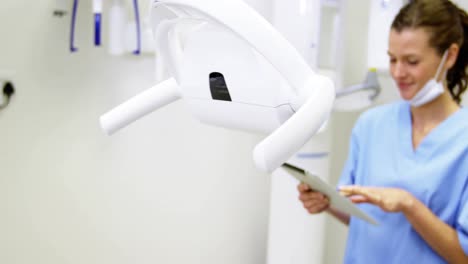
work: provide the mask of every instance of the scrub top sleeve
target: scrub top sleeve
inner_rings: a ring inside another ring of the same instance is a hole
[[[338,186],[350,185],[354,185],[355,181],[355,176],[357,164],[357,160],[359,151],[358,139],[357,135],[358,125],[356,125],[353,129],[349,146],[348,157],[342,172],[340,179],[338,183]]]
[[[460,213],[458,217],[456,228],[458,237],[462,248],[467,256],[468,254],[468,190],[464,190],[466,191],[462,197],[461,204],[461,209]]]

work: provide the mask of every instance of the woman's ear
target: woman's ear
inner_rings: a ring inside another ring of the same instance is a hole
[[[451,69],[455,64],[457,60],[460,48],[458,44],[453,43],[448,49],[447,59],[446,61],[446,65],[445,65],[447,70]]]

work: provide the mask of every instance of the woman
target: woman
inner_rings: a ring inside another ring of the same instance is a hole
[[[306,209],[312,214],[327,211],[350,226],[344,263],[468,263],[468,110],[459,106],[462,94],[467,87],[468,35],[468,17],[465,11],[460,9],[448,0],[416,0],[403,7],[393,22],[389,39],[390,72],[398,87],[403,101],[369,110],[360,117],[352,131],[349,155],[339,183],[340,191],[378,221],[379,226],[373,226],[357,218],[352,218],[329,207],[327,199],[323,194],[313,191],[305,184],[299,184],[300,199]]]

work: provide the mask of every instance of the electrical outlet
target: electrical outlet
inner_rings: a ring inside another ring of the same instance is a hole
[[[11,70],[0,69],[0,106],[6,103],[6,96],[4,93],[5,84],[8,82],[9,82],[13,84],[14,82],[14,78],[15,72]]]

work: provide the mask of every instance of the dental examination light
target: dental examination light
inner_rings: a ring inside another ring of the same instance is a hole
[[[267,137],[255,146],[253,157],[256,167],[269,173],[279,167],[295,153],[318,131],[328,118],[333,106],[335,92],[333,82],[327,77],[314,73],[295,48],[259,14],[241,0],[162,0],[153,2],[151,13],[156,47],[158,76],[163,76],[163,69],[171,76],[153,87],[134,97],[100,117],[101,128],[108,134],[112,134],[140,118],[161,107],[182,98],[187,103],[192,115],[203,123],[235,129],[268,133]],[[169,11],[174,17],[155,22],[155,14],[160,11]]]

